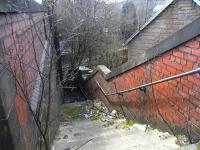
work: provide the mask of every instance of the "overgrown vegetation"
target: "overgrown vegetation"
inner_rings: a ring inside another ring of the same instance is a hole
[[[83,117],[83,114],[86,112],[85,107],[86,106],[82,105],[80,106],[65,106],[63,110],[63,112],[65,116],[66,117],[71,120],[75,120]]]
[[[132,120],[126,120],[124,127],[124,128],[128,129],[126,128],[129,128],[135,124],[135,123],[137,123]]]
[[[131,1],[126,1],[126,4],[125,2],[122,8],[121,21],[120,30],[121,28],[122,39],[125,41],[135,32],[138,30],[138,19],[136,13],[136,8],[133,2]]]
[[[61,51],[67,52],[70,62],[65,68],[63,77],[64,77],[62,84],[63,86],[67,86],[71,79],[67,79],[72,76],[77,76],[77,71],[76,71],[79,66],[83,66],[92,67],[98,65],[105,65],[111,69],[120,66],[127,61],[126,57],[128,53],[121,53],[120,50],[121,48],[126,49],[123,45],[124,42],[142,26],[149,17],[152,12],[155,5],[153,1],[149,2],[146,0],[133,0],[115,1],[109,2],[105,0],[58,0],[57,5],[56,12],[58,21],[56,24],[58,28],[58,36],[60,43],[61,47]],[[164,1],[162,0],[155,0],[158,1]]]
[[[200,140],[197,144],[197,150],[200,150]]]
[[[127,21],[121,19],[128,16],[125,13],[122,17],[122,3],[108,3],[102,0],[72,0],[74,1],[66,0],[59,0],[58,3],[57,14],[59,22],[58,24],[58,30],[60,34],[60,39],[62,42],[64,50],[72,54],[71,57],[71,62],[70,66],[72,70],[82,65],[90,67],[98,65],[103,64],[109,67],[117,66],[116,64],[122,65],[123,61],[122,53],[118,53],[118,50],[123,47],[123,37],[122,32],[120,27],[123,20],[123,30],[126,30],[126,35],[128,31],[125,29],[129,26],[133,27],[129,23],[136,23],[133,21],[129,21],[127,26]],[[130,35],[133,31],[131,30],[129,34]]]

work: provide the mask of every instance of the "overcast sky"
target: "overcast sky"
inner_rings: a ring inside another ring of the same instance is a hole
[[[43,1],[41,0],[35,0],[36,2],[41,3]]]
[[[104,1],[115,2],[115,0],[114,0],[106,0]],[[120,2],[125,0],[116,0],[116,2]]]
[[[110,2],[115,2],[115,0],[105,0],[105,1]],[[43,2],[41,1],[43,0],[34,0],[37,1],[39,3]],[[125,1],[123,0],[116,0],[118,2]]]

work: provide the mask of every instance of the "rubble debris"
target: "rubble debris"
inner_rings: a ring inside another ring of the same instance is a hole
[[[92,121],[99,120],[102,122],[104,122],[104,127],[108,127],[114,125],[117,118],[119,118],[119,115],[117,111],[116,110],[112,110],[110,113],[107,107],[106,107],[104,103],[103,103],[99,100],[95,100],[91,101],[87,101],[86,110],[84,114],[84,117],[87,119],[94,120]]]
[[[66,135],[62,138],[65,139],[69,138],[68,137],[68,135]]]
[[[130,127],[130,129],[135,130],[139,130],[143,132],[145,132],[147,127],[145,126],[147,125],[137,124],[138,123],[134,124],[134,125]]]
[[[165,139],[170,138],[171,135],[167,132],[166,132],[161,135],[159,135],[159,138],[162,140],[167,140]]]
[[[83,80],[85,80],[93,74],[95,72],[93,70],[89,68],[84,66],[80,66],[79,69],[79,71]]]
[[[72,110],[82,109],[81,111],[72,111],[73,113],[69,113],[78,117],[77,119],[69,121],[69,118],[65,119],[67,126],[64,126],[64,122],[61,126],[59,130],[59,134],[56,139],[55,144],[55,150],[65,149],[67,148],[75,150],[81,149],[86,150],[103,149],[107,150],[114,149],[121,150],[125,149],[129,150],[135,149],[139,150],[144,149],[161,150],[172,150],[170,149],[179,150],[195,150],[193,145],[180,146],[178,137],[173,136],[166,132],[163,132],[153,128],[149,125],[140,124],[133,120],[128,120],[123,117],[120,113],[115,110],[109,111],[107,107],[99,100],[93,100],[82,103],[76,103],[68,108],[78,107]],[[118,145],[117,143],[123,141],[123,145]],[[109,138],[112,137],[108,144],[107,138]],[[69,106],[62,108],[65,110]],[[102,142],[107,143],[103,146]],[[74,113],[77,112],[76,116]],[[184,137],[182,140],[185,141]]]
[[[100,101],[98,102],[94,101],[93,105],[97,108],[100,109],[104,108],[103,107],[101,102]]]
[[[190,143],[189,138],[184,135],[176,135],[177,139],[177,143],[176,141],[177,144],[183,146],[191,144]]]
[[[117,116],[117,112],[118,111],[114,110],[109,114],[112,116],[118,117]]]

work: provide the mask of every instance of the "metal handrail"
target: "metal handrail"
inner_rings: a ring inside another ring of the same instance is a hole
[[[191,71],[176,75],[169,77],[159,80],[149,83],[145,84],[135,87],[124,90],[123,90],[116,92],[106,93],[97,80],[96,81],[97,84],[100,89],[104,94],[105,96],[109,96],[113,95],[120,94],[136,90],[140,89],[141,90],[149,86],[155,85],[161,83],[171,80],[179,78],[190,75],[198,73],[200,73],[200,68],[198,68],[196,69]]]

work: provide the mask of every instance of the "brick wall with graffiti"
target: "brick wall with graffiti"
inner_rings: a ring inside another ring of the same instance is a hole
[[[48,86],[49,82],[45,79],[48,79],[49,55],[50,55],[49,26],[48,17],[46,12],[36,12],[34,13],[1,13],[0,16],[0,97],[2,109],[5,115],[1,118],[1,122],[6,124],[10,134],[8,143],[13,143],[13,148],[21,150],[35,150],[38,145],[38,129],[34,120],[37,115],[44,113],[42,107],[46,107],[41,103],[45,103],[45,98],[47,97],[48,93],[44,85]],[[54,115],[58,114],[59,101],[54,103]],[[2,147],[2,149],[6,149],[8,147]],[[54,85],[57,83],[50,83]],[[0,139],[1,141],[6,139]]]

